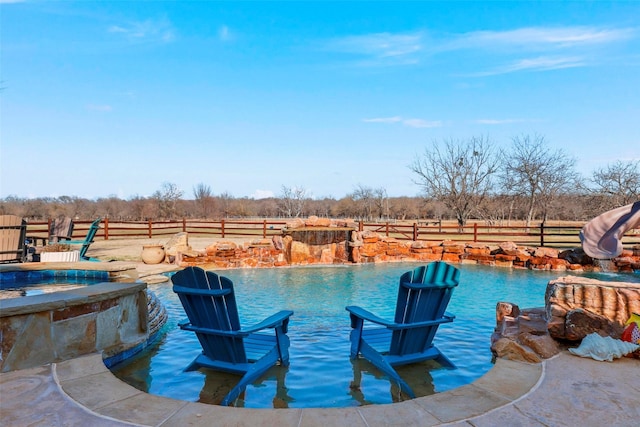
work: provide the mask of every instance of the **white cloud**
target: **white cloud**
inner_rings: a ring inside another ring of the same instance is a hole
[[[589,65],[589,61],[581,57],[538,57],[536,58],[531,58],[521,59],[494,69],[472,74],[474,76],[486,76],[511,73],[521,71],[546,71],[570,68],[583,67]]]
[[[90,104],[86,106],[87,110],[91,111],[108,112],[112,111],[112,107],[109,105],[102,105]]]
[[[442,127],[444,124],[440,121],[428,121],[421,119],[412,118],[408,119],[404,119],[398,115],[393,117],[381,118],[375,118],[363,119],[363,122],[372,123],[400,123],[405,126],[409,127],[418,128],[427,128]]]
[[[107,29],[111,33],[121,34],[131,41],[140,42],[152,41],[159,42],[172,42],[175,38],[175,32],[170,22],[165,19],[158,19],[156,20],[151,19],[143,21],[134,22],[124,25],[113,25]]]
[[[420,50],[422,37],[421,33],[405,34],[377,33],[358,36],[348,36],[341,39],[333,40],[332,47],[337,50],[350,53],[365,54],[381,57],[395,56],[411,54]]]
[[[231,34],[228,26],[224,25],[218,29],[218,35],[220,40],[223,41],[228,41],[232,39],[232,35]]]
[[[404,33],[394,34],[385,32],[353,36],[349,36],[329,41],[328,45],[328,49],[334,51],[354,55],[360,58],[360,65],[373,66],[400,65],[415,64],[419,59],[418,55],[423,49],[422,45],[423,35],[420,33]]]
[[[596,55],[595,49],[637,38],[640,33],[640,28],[628,27],[624,28],[608,28],[581,26],[567,27],[527,27],[504,31],[479,31],[460,34],[430,34],[425,31],[419,31],[408,33],[377,33],[345,37],[329,41],[326,46],[333,51],[352,55],[360,66],[394,66],[419,64],[428,56],[463,50],[471,50],[489,52],[496,56],[495,61],[510,62],[510,64],[485,73],[481,72],[475,75],[488,75],[527,70],[545,71],[566,68],[596,65],[595,60],[589,63],[581,58],[590,57],[597,58],[601,62],[607,60],[600,50]],[[508,57],[515,54],[521,56],[539,56],[532,59],[514,60]]]
[[[638,30],[634,28],[604,29],[593,27],[560,27],[556,28],[540,27],[533,27],[504,31],[482,31],[463,34],[444,46],[448,49],[477,48],[488,49],[509,46],[534,50],[557,48],[565,48],[618,42],[628,40],[636,37]]]
[[[274,191],[257,189],[251,196],[251,198],[255,199],[259,199],[270,198],[275,197]]]
[[[405,126],[417,128],[432,128],[439,127],[443,126],[441,121],[428,121],[420,119],[407,119],[402,121]]]
[[[396,116],[395,117],[381,118],[379,118],[363,119],[364,122],[381,123],[394,123],[401,122],[403,118]]]

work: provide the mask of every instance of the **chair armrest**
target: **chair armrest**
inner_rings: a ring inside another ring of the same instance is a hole
[[[448,323],[453,321],[455,317],[451,314],[447,313],[440,319],[429,321],[419,322],[404,324],[399,324],[394,322],[390,322],[377,316],[370,312],[358,306],[347,306],[346,310],[350,312],[352,316],[378,324],[382,325],[390,329],[397,330],[418,328],[428,326],[432,326],[444,323]]]
[[[270,316],[262,321],[254,325],[242,329],[238,332],[245,333],[250,333],[269,328],[274,328],[281,325],[285,324],[285,323],[293,313],[293,311],[287,310],[283,310]]]
[[[187,319],[183,320],[177,324],[181,329],[196,332],[220,336],[244,337],[254,332],[270,328],[274,328],[288,324],[289,316],[293,315],[293,311],[283,310],[267,318],[261,322],[255,325],[235,331],[221,330],[195,326]],[[286,328],[284,332],[286,333]]]
[[[347,306],[345,309],[350,312],[351,316],[355,316],[355,317],[388,327],[395,324],[392,322],[390,322],[377,316],[369,311],[358,306]]]
[[[85,241],[83,240],[65,240],[64,242],[60,242],[61,244],[70,245],[81,245],[85,243]]]

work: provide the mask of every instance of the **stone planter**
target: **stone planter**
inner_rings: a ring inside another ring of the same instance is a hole
[[[143,245],[143,248],[141,256],[142,260],[145,264],[158,264],[164,261],[165,253],[164,246],[159,244],[155,245]]]
[[[40,262],[79,262],[79,251],[67,251],[65,252],[42,252],[40,255]]]

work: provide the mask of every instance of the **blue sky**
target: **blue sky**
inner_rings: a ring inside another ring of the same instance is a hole
[[[330,2],[14,1],[0,0],[1,71],[0,114],[0,196],[38,197],[42,196],[117,197],[149,196],[166,182],[175,183],[189,199],[198,183],[209,185],[214,193],[256,198],[282,194],[282,186],[304,188],[311,197],[343,197],[359,186],[386,189],[389,196],[414,196],[421,193],[408,166],[426,149],[445,140],[485,136],[501,147],[509,145],[513,136],[542,134],[550,146],[576,158],[578,172],[586,175],[617,160],[640,160],[640,1],[487,2]]]

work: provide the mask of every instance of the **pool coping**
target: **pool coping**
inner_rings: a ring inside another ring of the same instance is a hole
[[[261,409],[233,408],[178,400],[149,394],[141,391],[115,377],[105,366],[99,353],[51,364],[51,373],[60,391],[90,414],[102,418],[137,425],[163,426],[184,425],[210,425],[212,419],[219,425],[269,425],[290,426],[313,425],[360,425],[365,426],[401,424],[408,425],[435,426],[465,420],[482,415],[515,402],[537,388],[544,377],[544,364],[534,364],[498,359],[494,367],[483,376],[472,383],[452,390],[398,403],[341,408]]]

